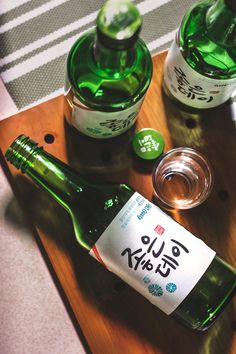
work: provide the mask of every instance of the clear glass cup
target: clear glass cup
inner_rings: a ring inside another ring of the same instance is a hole
[[[180,147],[171,150],[159,157],[154,166],[152,175],[152,179],[156,200],[160,207],[167,209],[189,209],[200,205],[209,195],[212,189],[213,183],[213,170],[208,160],[200,153],[193,149],[184,147]]]

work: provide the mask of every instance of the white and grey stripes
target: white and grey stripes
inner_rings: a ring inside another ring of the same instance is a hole
[[[19,110],[25,109],[62,93],[64,84],[66,56],[72,44],[83,32],[94,26],[97,13],[105,0],[12,0],[10,1],[2,1],[0,5],[0,71],[1,77],[8,91]],[[147,44],[152,54],[168,48],[174,37],[175,32],[187,8],[191,6],[197,0],[134,0],[143,16],[143,25],[141,36]]]

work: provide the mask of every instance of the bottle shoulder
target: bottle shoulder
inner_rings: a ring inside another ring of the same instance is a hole
[[[82,246],[90,250],[95,243],[121,210],[134,193],[134,192],[128,185],[122,184],[107,183],[105,184],[98,184],[88,183],[83,189],[83,191],[73,198],[70,202],[70,212],[74,227],[77,240]]]
[[[129,107],[141,99],[145,93],[150,83],[152,75],[152,59],[148,49],[142,40],[138,39],[134,49],[124,52],[108,50],[101,55],[96,56],[95,43],[95,31],[93,30],[78,39],[71,49],[67,61],[67,76],[72,90],[74,94],[81,102],[89,107],[103,111],[118,111]]]
[[[191,67],[200,73],[211,78],[224,79],[229,79],[236,78],[236,40],[231,40],[230,44],[222,40],[222,35],[220,26],[216,29],[216,25],[213,30],[207,26],[206,20],[208,11],[212,4],[207,1],[201,3],[192,7],[186,14],[183,20],[178,33],[178,40],[181,52],[184,58]],[[229,27],[229,21],[221,18],[221,23],[226,22]]]

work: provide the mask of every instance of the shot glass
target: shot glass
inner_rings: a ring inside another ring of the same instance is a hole
[[[152,176],[153,187],[157,203],[162,207],[168,210],[179,209],[190,209],[199,205],[205,201],[211,192],[213,184],[213,170],[208,160],[199,152],[191,148],[184,147],[180,147],[171,150],[159,157],[154,166]]]

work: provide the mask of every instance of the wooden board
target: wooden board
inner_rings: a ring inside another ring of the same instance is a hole
[[[108,272],[82,249],[76,243],[70,219],[60,207],[11,166],[2,161],[3,166],[7,173],[15,193],[35,230],[46,260],[48,259],[57,284],[77,329],[81,329],[92,353],[97,354],[187,354],[191,353],[232,354],[236,352],[235,321],[235,301],[230,304],[216,323],[208,331],[201,334],[192,332],[164,314],[114,275]],[[163,63],[166,53],[153,57],[154,67],[153,79],[144,103],[135,128],[152,127],[160,131],[165,136],[165,151],[177,146],[186,146],[193,147],[204,153],[210,161],[215,172],[215,184],[211,195],[205,203],[193,210],[172,213],[172,217],[202,239],[230,263],[236,267],[235,253],[236,245],[236,145],[235,106],[228,104],[201,114],[190,114],[174,106],[164,95],[161,88]],[[59,97],[0,122],[0,144],[3,155],[11,142],[22,132],[35,140],[48,151],[91,178],[98,180],[107,179],[126,182],[150,200],[153,196],[151,177],[152,163],[137,160],[132,154],[130,147],[131,132],[111,141],[101,142],[83,137],[65,123],[63,113],[63,97]],[[48,143],[48,133],[54,137],[54,143]]]

